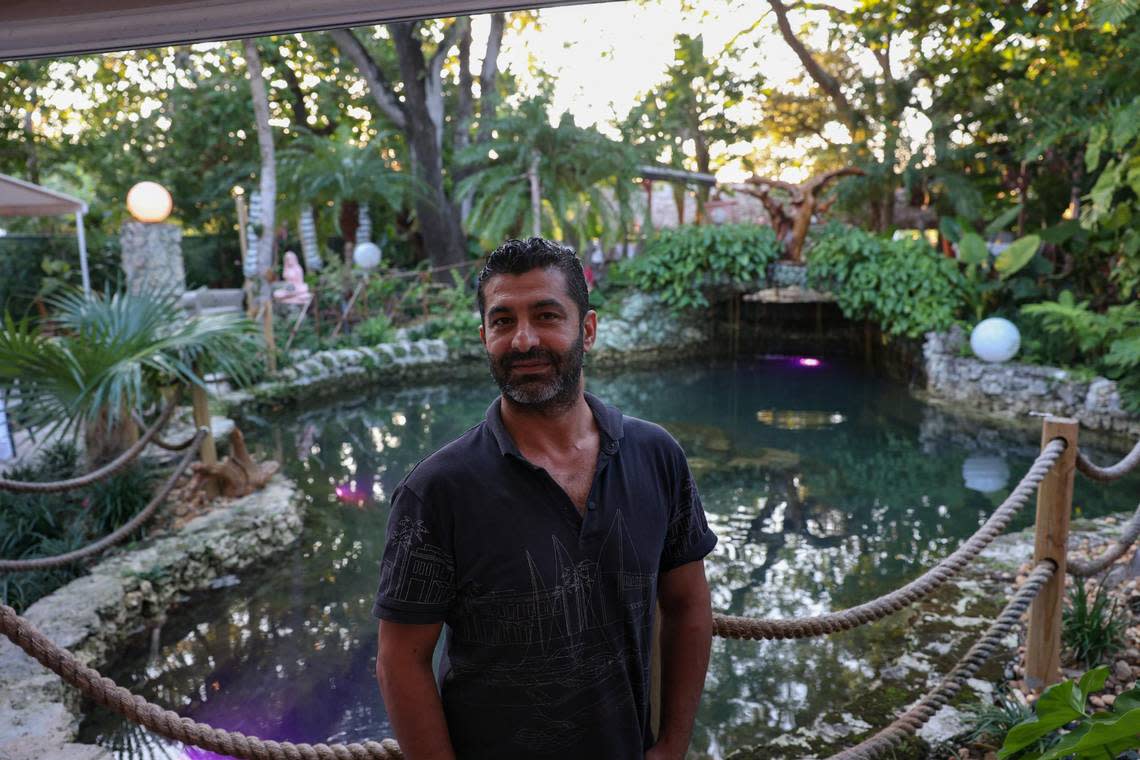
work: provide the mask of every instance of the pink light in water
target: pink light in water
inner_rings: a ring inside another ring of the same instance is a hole
[[[812,367],[812,368],[821,366],[821,362],[819,359],[810,357],[801,357],[798,361],[799,365],[805,367]]]
[[[358,487],[357,482],[354,480],[336,486],[335,493],[338,499],[343,502],[359,505],[363,504],[369,497],[368,491]]]

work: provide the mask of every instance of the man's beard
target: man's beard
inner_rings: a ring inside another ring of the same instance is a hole
[[[488,355],[490,370],[503,395],[516,404],[535,411],[548,411],[571,406],[577,397],[580,385],[584,353],[584,333],[580,330],[578,338],[568,350],[561,354],[537,346],[525,353],[511,352],[496,359]],[[542,375],[512,372],[513,364],[538,360],[549,362],[549,368],[541,368]]]

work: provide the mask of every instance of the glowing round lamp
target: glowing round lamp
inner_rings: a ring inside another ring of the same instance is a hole
[[[966,488],[983,493],[991,493],[999,491],[1005,488],[1010,478],[1010,468],[1002,457],[995,455],[972,455],[965,460],[962,466],[962,476]]]
[[[172,198],[169,192],[161,185],[155,182],[144,181],[136,184],[129,190],[126,199],[127,208],[131,215],[138,221],[146,223],[156,223],[164,221],[169,215],[172,209]]]
[[[374,269],[380,264],[381,258],[381,250],[379,246],[371,242],[364,242],[355,246],[353,250],[353,260],[355,265],[360,268],[366,270]]]
[[[988,318],[977,324],[970,335],[970,345],[973,352],[976,356],[986,362],[997,363],[1008,361],[1016,355],[1020,347],[1020,335],[1016,326],[1008,320],[1001,318]]]

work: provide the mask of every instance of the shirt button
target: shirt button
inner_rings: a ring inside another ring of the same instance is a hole
[[[612,454],[616,452],[617,448],[616,444],[612,443],[613,442],[609,442],[605,444],[603,449],[606,454]]]
[[[592,500],[587,503],[587,506],[588,510],[593,510],[597,507],[595,501]]]

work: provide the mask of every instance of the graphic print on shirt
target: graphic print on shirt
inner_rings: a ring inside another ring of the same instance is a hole
[[[606,681],[624,682],[642,669],[640,653],[623,644],[631,639],[629,627],[648,620],[655,601],[657,558],[642,563],[621,512],[617,511],[594,558],[577,560],[558,537],[551,534],[549,554],[537,557],[528,549],[521,550],[530,579],[530,589],[484,588],[477,584],[465,584],[450,620],[454,641],[502,650],[502,657],[471,666],[452,660],[449,678],[476,680],[489,688],[484,704],[527,709],[544,726],[543,731],[520,730],[512,737],[515,745],[536,752],[548,752],[570,744],[599,710],[627,709],[634,697],[628,685],[610,688]],[[384,560],[380,592],[387,598],[404,602],[436,604],[445,597],[441,584],[454,581],[454,564],[439,547],[432,545],[423,524],[405,517],[397,527],[398,548],[391,561]]]

